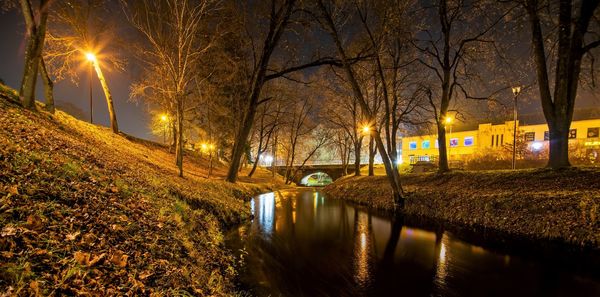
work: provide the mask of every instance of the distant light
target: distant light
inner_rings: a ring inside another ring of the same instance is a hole
[[[162,119],[160,120],[164,122],[168,121],[168,116],[166,114],[162,114],[164,115],[161,115],[160,119]]]
[[[265,163],[269,164],[273,161],[273,157],[269,155],[268,155],[263,158],[265,159],[263,159]]]
[[[89,52],[85,54],[86,57],[88,61],[94,62],[96,61],[96,57],[93,53]]]
[[[445,123],[447,124],[451,124],[453,122],[453,118],[452,117],[448,117],[448,115],[445,119]]]
[[[213,144],[209,144],[209,148],[210,150],[214,150],[215,149],[215,145]]]
[[[402,165],[403,163],[402,155],[401,157],[400,155],[396,162],[397,164],[398,165]]]
[[[371,128],[370,126],[366,125],[364,127],[363,125],[362,131],[364,134],[368,134],[370,132]]]
[[[532,150],[537,151],[541,150],[543,147],[543,143],[539,142],[535,142],[531,144],[531,146]]]
[[[208,149],[208,145],[206,143],[202,143],[201,145],[201,149],[202,151],[206,151]]]
[[[512,87],[512,91],[515,96],[519,94],[521,90],[521,87],[519,86],[515,86],[517,87]]]

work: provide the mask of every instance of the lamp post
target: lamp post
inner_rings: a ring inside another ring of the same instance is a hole
[[[517,98],[521,90],[521,86],[515,86],[517,87],[512,87],[512,91],[514,96],[513,120],[513,144],[512,165],[513,171],[516,167],[516,144],[517,122]]]
[[[164,115],[161,115],[161,121],[164,122],[163,131],[163,143],[166,144],[166,133],[168,121],[168,116],[166,114],[162,114]]]
[[[84,55],[86,55],[86,59],[90,62],[89,65],[89,94],[90,114],[90,123],[93,123],[93,107],[92,86],[92,72],[93,64],[96,60],[96,58],[94,54],[90,52],[89,52]]]

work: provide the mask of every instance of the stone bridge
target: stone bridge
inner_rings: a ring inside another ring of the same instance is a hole
[[[295,175],[291,178],[293,182],[297,184],[305,177],[314,173],[321,172],[325,173],[331,177],[334,182],[336,180],[344,175],[344,167],[340,164],[313,164],[309,165],[304,165],[301,169],[297,171]],[[286,166],[276,165],[275,167],[278,174],[284,176],[285,174]],[[348,164],[347,167],[347,174],[354,174],[354,164]],[[293,166],[292,172],[297,169],[301,166]]]

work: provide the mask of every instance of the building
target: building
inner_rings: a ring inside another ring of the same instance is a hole
[[[514,121],[507,121],[500,124],[485,123],[479,124],[476,130],[453,131],[451,126],[447,128],[447,150],[449,160],[465,160],[477,153],[488,152],[493,153],[501,150],[506,151],[508,146],[512,149],[514,125]],[[600,118],[573,121],[569,133],[570,143],[580,150],[594,163],[600,163]],[[402,141],[402,162],[413,164],[419,161],[436,162],[439,156],[437,134],[404,137]],[[521,144],[532,152],[547,150],[549,133],[547,124],[520,125],[517,120],[517,147]]]

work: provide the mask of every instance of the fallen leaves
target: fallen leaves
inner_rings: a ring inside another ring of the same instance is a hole
[[[53,117],[45,117],[8,106],[0,99],[0,220],[0,292],[25,295],[91,295],[95,296],[132,295],[165,295],[173,288],[200,295],[228,295],[232,283],[224,277],[221,289],[214,291],[207,287],[209,275],[222,273],[225,277],[231,261],[222,244],[221,227],[239,222],[247,210],[243,202],[235,197],[241,194],[249,197],[251,186],[234,185],[220,181],[206,181],[203,174],[191,174],[185,179],[178,178],[170,154],[162,147],[154,144],[128,140],[121,136],[115,136],[107,129],[75,120],[59,111]],[[200,172],[204,169],[190,162],[186,162],[186,170]]]

